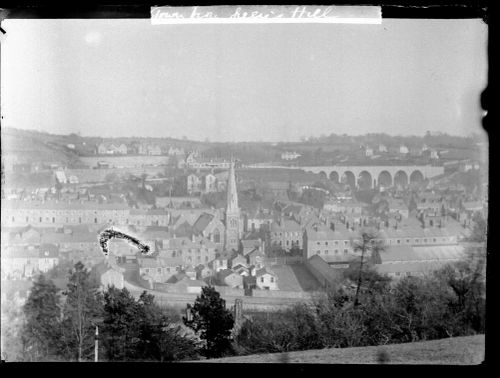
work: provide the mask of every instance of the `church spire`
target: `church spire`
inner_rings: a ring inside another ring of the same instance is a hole
[[[240,211],[238,205],[238,200],[236,184],[234,164],[234,160],[231,158],[227,187],[227,204],[225,218],[225,249],[229,251],[233,250],[237,251],[239,248],[239,241],[241,228],[240,227]]]
[[[228,179],[227,190],[227,202],[226,213],[235,213],[239,212],[238,202],[238,198],[236,184],[234,164],[234,160],[232,158],[231,161]]]

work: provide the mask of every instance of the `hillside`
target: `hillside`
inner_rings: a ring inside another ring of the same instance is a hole
[[[254,355],[216,359],[206,360],[199,362],[228,363],[280,363],[347,364],[376,364],[378,355],[382,351],[387,352],[389,364],[429,364],[462,365],[480,364],[484,360],[485,352],[485,335],[475,335],[475,336],[459,337],[422,342],[378,346],[300,351],[285,353]]]
[[[3,129],[1,135],[1,140],[2,154],[7,157],[14,158],[15,163],[23,163],[46,162],[56,163],[69,166],[74,165],[78,165],[79,159],[75,153],[67,147],[62,137],[55,136],[50,134],[24,130],[10,129]]]

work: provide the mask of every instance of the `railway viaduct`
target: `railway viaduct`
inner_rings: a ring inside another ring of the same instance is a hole
[[[358,188],[366,189],[378,186],[407,185],[414,182],[418,182],[440,175],[444,173],[444,167],[427,165],[421,166],[348,166],[333,165],[335,166],[321,166],[299,167],[305,171],[318,174],[335,182],[342,182]]]

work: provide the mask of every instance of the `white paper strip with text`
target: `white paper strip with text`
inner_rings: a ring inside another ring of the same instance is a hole
[[[209,6],[175,7],[166,6],[156,7],[151,7],[151,21],[153,25],[172,24],[270,24],[293,23],[362,24],[382,24],[381,6],[293,6]]]

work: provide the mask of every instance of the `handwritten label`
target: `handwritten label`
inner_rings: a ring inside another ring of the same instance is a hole
[[[345,23],[368,24],[382,24],[381,7],[377,6],[215,6],[173,7],[151,7],[151,20],[153,25],[168,24],[227,24],[250,23]]]

